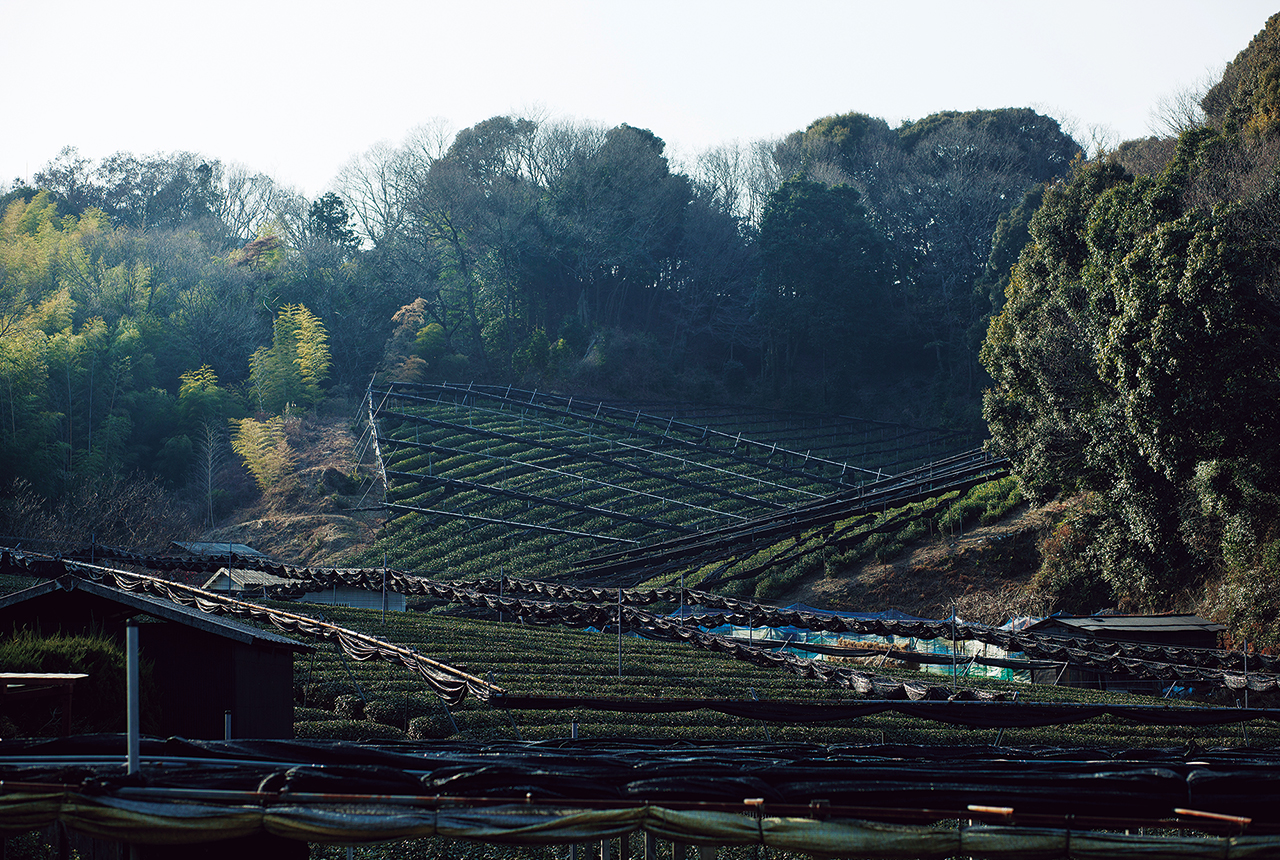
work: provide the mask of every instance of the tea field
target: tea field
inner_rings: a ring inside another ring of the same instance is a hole
[[[920,532],[946,527],[939,497],[951,506],[974,485],[1003,475],[1002,466],[977,452],[945,460],[975,441],[953,433],[865,421],[754,410],[702,409],[680,406],[635,408],[486,386],[413,385],[400,383],[369,391],[370,447],[385,481],[387,521],[374,545],[349,560],[352,565],[387,565],[433,577],[455,579],[499,575],[623,584],[686,575],[692,584],[736,583],[729,590],[764,597],[838,553],[872,553],[886,544],[882,536],[912,524]],[[709,546],[668,556],[670,544]],[[784,539],[794,542],[784,554],[769,549]],[[663,563],[651,563],[650,548],[666,553]]]
[[[580,738],[684,738],[840,744],[992,745],[999,739],[1004,746],[1143,747],[1277,746],[1280,729],[1263,720],[1240,726],[1197,728],[1152,726],[1106,717],[1068,726],[995,730],[955,726],[892,714],[822,724],[768,724],[706,710],[687,713],[642,715],[596,711],[504,711],[472,698],[449,710],[406,671],[375,663],[357,663],[331,649],[323,648],[312,657],[295,658],[295,731],[300,737],[389,738],[543,739],[569,737],[576,718]],[[576,697],[698,698],[849,702],[859,700],[857,693],[685,646],[623,637],[620,662],[616,635],[415,612],[387,613],[385,624],[379,611],[325,606],[325,620],[386,639],[496,683],[509,694]],[[959,689],[1016,691],[1018,701],[1153,704],[1152,698],[1112,693],[960,678]],[[899,679],[946,685],[947,679],[904,670],[885,673]]]

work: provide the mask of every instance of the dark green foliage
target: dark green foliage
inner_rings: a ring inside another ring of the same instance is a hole
[[[1228,150],[1247,156],[1239,141],[1205,127],[1184,134],[1168,167],[1156,176],[1134,178],[1112,161],[1085,165],[1064,185],[1051,188],[1031,223],[1032,244],[1024,252],[1011,280],[1004,310],[991,324],[982,357],[995,382],[984,403],[992,434],[1034,496],[1084,488],[1097,493],[1089,520],[1075,531],[1089,536],[1081,552],[1064,552],[1052,577],[1100,579],[1121,599],[1135,605],[1155,605],[1232,558],[1231,539],[1251,547],[1280,511],[1276,498],[1261,488],[1280,485],[1280,464],[1269,436],[1280,416],[1274,389],[1280,374],[1276,297],[1263,286],[1276,270],[1276,246],[1252,227],[1270,206],[1271,188],[1242,197],[1212,198],[1215,193],[1237,194],[1241,186],[1230,178],[1253,168],[1223,156]]]
[[[945,511],[938,521],[941,528],[951,529],[987,525],[998,521],[1023,501],[1022,490],[1016,478],[1008,477],[974,487]]]
[[[442,739],[450,737],[455,734],[453,726],[448,717],[441,713],[412,717],[409,722],[408,736],[413,739]]]
[[[294,735],[298,738],[313,738],[355,741],[398,740],[408,737],[403,730],[390,726],[363,720],[340,719],[313,721],[297,721],[294,725]]]
[[[1273,136],[1280,127],[1280,13],[1268,19],[1264,28],[1224,71],[1222,79],[1207,92],[1200,103],[1208,119],[1230,132],[1241,132],[1262,136]]]
[[[366,701],[362,695],[350,695],[344,694],[336,697],[334,703],[334,711],[339,715],[350,720],[364,719]]]
[[[72,706],[72,733],[119,732],[125,729],[125,655],[119,644],[102,636],[60,634],[44,636],[26,630],[17,632],[0,643],[0,672],[53,673],[82,673],[89,676],[75,683]],[[4,714],[20,734],[26,736],[50,736],[59,734],[61,727],[61,700],[56,698],[17,703]],[[150,678],[150,664],[144,661],[141,667],[144,722],[154,718],[159,701]]]
[[[774,386],[794,386],[797,363],[803,353],[818,358],[818,381],[847,387],[855,372],[868,369],[884,350],[884,312],[888,299],[885,239],[869,224],[859,193],[849,186],[828,187],[820,183],[797,179],[786,182],[771,196],[760,226],[761,275],[763,290],[760,309],[769,322],[769,368]]]
[[[425,717],[439,715],[442,719],[441,706],[437,698],[428,694],[396,693],[383,693],[376,700],[369,703],[364,710],[365,717],[373,721],[403,728],[412,728],[412,721]]]
[[[359,243],[355,233],[350,226],[350,215],[342,198],[333,192],[328,192],[312,203],[308,212],[309,224],[312,235],[317,239],[334,245],[348,253],[354,250]]]

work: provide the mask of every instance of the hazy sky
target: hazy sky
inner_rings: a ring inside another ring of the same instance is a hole
[[[667,141],[671,154],[687,156],[718,143],[781,136],[827,114],[859,111],[897,122],[941,110],[1030,106],[1057,118],[1083,138],[1091,127],[1107,126],[1121,139],[1147,135],[1157,100],[1221,70],[1263,26],[1276,4],[1245,0],[1076,0],[1069,2],[970,0],[767,0],[344,0],[48,0],[0,0],[0,57],[6,72],[0,128],[0,184],[35,173],[66,144],[95,160],[124,149],[139,154],[189,150],[263,171],[313,197],[324,191],[346,160],[381,140],[397,144],[411,128],[440,118],[457,130],[494,115],[537,109],[550,117],[646,127]]]

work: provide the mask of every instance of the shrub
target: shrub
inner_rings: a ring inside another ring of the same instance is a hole
[[[1105,519],[1093,508],[1093,496],[1079,497],[1067,515],[1040,543],[1041,566],[1034,579],[1035,588],[1053,596],[1055,604],[1068,611],[1088,614],[1114,604],[1115,594],[1105,574],[1104,560],[1099,557],[1099,547],[1102,543],[1101,534]]]
[[[333,720],[299,721],[294,723],[294,733],[296,738],[313,738],[355,741],[361,741],[383,739],[406,739],[406,732],[397,728],[367,721],[337,719]]]
[[[392,693],[381,697],[374,701],[368,703],[364,710],[368,719],[388,725],[407,726],[412,719],[424,716],[440,709],[440,705],[431,697],[406,693]]]
[[[305,705],[329,710],[333,709],[337,698],[351,690],[351,685],[345,682],[335,681],[304,681],[299,685],[295,684],[295,701]]]
[[[443,712],[413,717],[408,723],[408,737],[412,739],[442,739],[450,737],[454,734],[454,728],[449,719]]]
[[[359,720],[365,716],[365,700],[357,695],[344,694],[336,697],[334,704],[334,712],[350,720]]]
[[[85,673],[88,677],[77,682],[73,698],[72,729],[73,733],[117,732],[125,729],[126,671],[124,651],[116,641],[101,635],[68,635],[40,636],[29,631],[21,631],[0,644],[0,671],[40,673]],[[6,714],[17,733],[29,736],[57,735],[61,728],[60,699],[38,699],[9,706]],[[143,728],[146,732],[157,715],[158,698],[151,677],[151,664],[144,660],[140,668]]]
[[[983,525],[988,525],[997,521],[1023,501],[1021,486],[1015,477],[1008,477],[973,487],[964,497],[956,501],[941,517],[940,524],[947,528],[960,528],[977,523]]]

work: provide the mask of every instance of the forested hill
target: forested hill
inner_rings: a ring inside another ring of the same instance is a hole
[[[1056,590],[1089,604],[1158,607],[1201,594],[1217,615],[1243,636],[1275,643],[1280,635],[1280,300],[1280,21],[1277,14],[1201,98],[1201,113],[1176,140],[1136,142],[1078,168],[1069,179],[1050,188],[1029,224],[1030,241],[1013,270],[1006,305],[992,324],[981,355],[995,382],[984,404],[991,432],[1033,498],[1079,493],[1080,507],[1056,533],[1044,570]]]
[[[68,148],[0,199],[0,534],[82,533],[91,518],[98,540],[123,544],[178,530],[174,516],[214,522],[289,463],[282,433],[295,416],[315,409],[350,415],[371,380],[500,384],[606,400],[740,403],[989,433],[1033,499],[1071,498],[1070,514],[1047,539],[1042,579],[1064,602],[1156,608],[1205,600],[1236,629],[1280,640],[1280,447],[1280,299],[1280,16],[1275,17],[1161,138],[1125,142],[1088,160],[1056,121],[1025,108],[941,113],[896,126],[858,112],[824,117],[782,139],[718,148],[676,165],[652,130],[502,116],[450,135],[426,127],[398,146],[378,145],[350,163],[321,198],[308,201],[264,175],[191,153],[145,156],[120,153],[95,162]]]
[[[672,166],[660,138],[646,130],[496,116],[448,138],[422,132],[396,148],[376,147],[350,164],[321,199],[307,201],[263,175],[190,153],[148,156],[119,153],[95,163],[68,147],[36,174],[33,188],[15,185],[0,202],[0,474],[6,498],[80,499],[91,507],[101,479],[141,471],[159,491],[186,492],[206,520],[243,487],[220,474],[231,427],[242,447],[270,440],[269,416],[310,409],[327,397],[358,396],[375,373],[406,380],[499,382],[616,397],[755,403],[923,424],[977,427],[981,372],[975,356],[991,303],[984,289],[992,233],[1002,217],[1039,184],[1064,176],[1079,147],[1050,119],[1025,109],[943,113],[897,127],[861,114],[826,117],[784,139],[709,151],[690,165]]]

